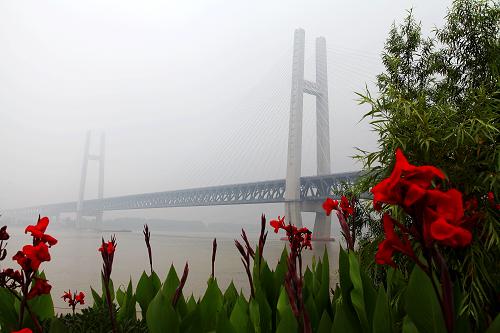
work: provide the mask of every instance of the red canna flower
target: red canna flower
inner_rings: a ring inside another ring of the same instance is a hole
[[[49,294],[51,289],[51,285],[48,284],[46,279],[35,277],[34,280],[34,284],[31,289],[27,296],[28,300],[43,294]]]
[[[270,221],[270,225],[274,228],[274,232],[277,233],[280,228],[283,229],[285,229],[285,225],[284,221],[285,217],[281,218],[279,215],[277,220],[272,220]]]
[[[109,255],[110,255],[114,254],[115,250],[115,245],[114,243],[110,241],[111,242],[104,243],[99,247],[98,251],[103,252],[103,249]]]
[[[27,271],[35,271],[40,267],[41,262],[50,261],[51,257],[48,251],[48,246],[42,242],[35,246],[29,245],[25,245],[22,249],[22,251],[18,251],[13,257],[12,259],[17,261],[22,268]]]
[[[383,217],[384,230],[386,238],[379,244],[375,259],[378,264],[386,264],[396,268],[396,265],[392,258],[395,252],[400,252],[410,257],[414,258],[415,256],[410,242],[406,234],[403,234],[402,239],[395,233],[394,229],[394,225],[396,222],[390,215],[386,213]]]
[[[337,210],[339,205],[338,201],[330,198],[327,198],[322,205],[323,209],[324,209],[327,216],[330,216],[332,210]]]
[[[437,178],[444,179],[444,175],[438,168],[431,166],[415,166],[410,164],[407,160],[402,151],[398,148],[396,152],[396,160],[394,168],[390,176],[374,186],[371,190],[374,196],[374,209],[380,210],[380,203],[397,204],[401,205],[406,208],[412,205],[425,195],[425,190],[431,186],[433,179]]]
[[[82,305],[84,304],[84,300],[85,296],[83,292],[81,292],[74,296],[76,297],[74,298],[76,303],[80,303]]]
[[[354,214],[354,207],[351,206],[347,197],[343,196],[341,198],[340,206],[342,211],[346,218]]]
[[[31,234],[35,239],[35,243],[41,242],[48,243],[50,247],[51,246],[56,244],[57,240],[53,237],[47,234],[45,234],[46,229],[49,223],[49,221],[48,217],[46,217],[40,218],[39,216],[39,218],[36,225],[30,225],[25,229],[25,233],[26,233],[30,232]]]
[[[430,244],[434,241],[452,247],[462,247],[468,245],[472,240],[472,235],[470,231],[460,226],[464,220],[464,211],[462,203],[462,194],[457,190],[451,189],[445,192],[438,190],[428,190],[426,197],[426,205],[424,209],[423,236],[426,244]]]
[[[13,331],[10,333],[32,333],[32,330],[28,328],[24,328],[18,331]]]
[[[63,297],[62,295],[61,299],[62,297],[65,302],[68,298],[70,300],[72,299],[72,295],[70,289],[68,292],[64,292]]]

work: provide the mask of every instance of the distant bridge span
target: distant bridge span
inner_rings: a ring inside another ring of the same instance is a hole
[[[247,183],[177,190],[120,196],[89,200],[83,201],[83,215],[90,216],[99,212],[123,210],[160,208],[249,204],[276,203],[285,203],[285,179],[263,181]],[[353,184],[360,172],[346,172],[328,175],[304,177],[300,177],[300,201],[303,205],[303,211],[318,211],[318,204],[328,197],[336,197],[336,193],[339,193],[343,184]],[[77,201],[8,210],[2,213],[7,217],[32,217],[38,215],[55,216],[60,214],[77,212]]]

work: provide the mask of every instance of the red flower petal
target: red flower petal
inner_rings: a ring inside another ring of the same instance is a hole
[[[463,247],[471,243],[472,237],[471,232],[461,227],[447,223],[444,218],[440,218],[430,225],[430,233],[433,239],[434,239],[445,245],[452,247]]]

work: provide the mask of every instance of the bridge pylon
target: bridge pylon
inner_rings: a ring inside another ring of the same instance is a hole
[[[301,202],[300,184],[302,149],[303,96],[304,92],[316,97],[316,132],[317,154],[317,175],[326,175],[331,173],[328,93],[327,66],[326,41],[324,37],[316,37],[316,78],[315,82],[304,80],[305,31],[297,28],[294,33],[294,44],[293,53],[289,127],[286,182],[285,199],[285,215],[288,221],[298,226],[302,226],[301,211],[314,211],[316,214],[313,236],[316,239],[330,239],[331,219],[325,215],[321,208],[321,202],[307,203]]]
[[[100,143],[99,154],[90,154],[91,131],[87,131],[86,139],[85,141],[83,159],[81,173],[79,193],[76,209],[76,225],[79,229],[81,226],[83,215],[89,215],[90,212],[85,212],[84,200],[86,181],[88,164],[90,160],[96,160],[99,164],[98,192],[96,197],[99,199],[103,199],[104,183],[104,172],[105,150],[105,135],[103,131],[100,136]],[[97,211],[92,213],[96,220],[97,226],[102,223],[103,211]]]

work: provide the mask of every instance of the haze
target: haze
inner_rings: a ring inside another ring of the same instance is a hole
[[[0,209],[77,200],[84,141],[86,130],[105,131],[107,138],[104,195],[109,196],[285,178],[293,34],[295,28],[302,27],[306,32],[306,78],[314,79],[314,38],[324,36],[327,42],[333,173],[361,169],[350,157],[357,152],[353,148],[375,149],[375,137],[365,122],[359,122],[366,108],[357,105],[355,91],[363,92],[365,84],[371,88],[376,75],[382,71],[380,55],[392,21],[401,22],[410,7],[423,24],[424,33],[430,34],[433,27],[442,25],[449,1],[98,1],[0,1]],[[105,218],[120,215],[148,216],[213,222],[239,219],[258,220],[260,213],[283,215],[283,205],[244,206],[164,209],[130,212],[106,213]],[[303,176],[316,173],[314,97],[306,96],[304,104]],[[97,165],[90,163],[86,198],[95,198],[97,191]]]

